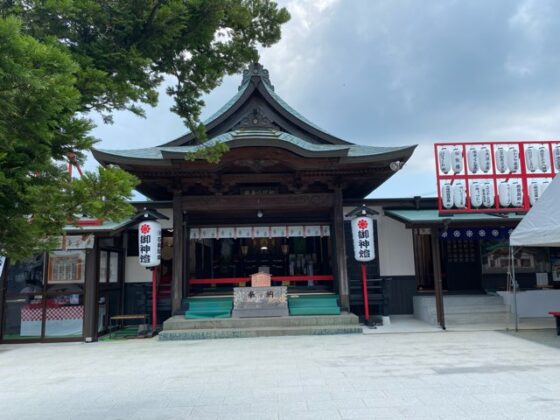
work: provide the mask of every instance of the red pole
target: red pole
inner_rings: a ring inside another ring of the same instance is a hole
[[[367,281],[366,264],[362,262],[361,266],[362,280],[363,296],[364,300],[365,318],[366,323],[370,322],[369,321],[369,304],[368,300]]]
[[[157,289],[156,285],[157,281],[157,267],[153,267],[152,270],[152,335],[156,335],[155,334],[157,323]]]

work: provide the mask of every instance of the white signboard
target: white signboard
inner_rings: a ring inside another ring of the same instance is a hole
[[[145,267],[154,267],[159,265],[161,261],[161,226],[159,222],[155,221],[146,221],[139,224],[139,264]]]
[[[375,257],[374,241],[373,220],[371,217],[365,216],[361,216],[351,220],[354,249],[354,255],[356,260],[360,262],[367,262],[372,261]]]
[[[89,249],[93,248],[94,244],[94,235],[90,234],[86,234],[84,235],[71,235],[61,236],[57,237],[57,244],[55,248],[61,250],[84,249]]]

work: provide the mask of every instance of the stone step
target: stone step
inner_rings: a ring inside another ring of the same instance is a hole
[[[216,328],[221,329],[262,328],[297,327],[334,326],[359,326],[359,320],[357,316],[353,314],[346,313],[338,315],[304,316],[272,317],[266,318],[233,318],[211,319],[186,319],[182,316],[178,315],[170,318],[163,323],[163,331],[187,330],[210,329]]]
[[[351,334],[362,334],[362,327],[358,325],[326,325],[324,326],[286,327],[267,327],[245,328],[220,328],[202,329],[180,330],[165,330],[159,333],[158,337],[160,341],[200,340],[207,339],[240,338],[260,337],[283,336],[322,335]]]
[[[444,304],[444,309],[446,313],[453,314],[458,314],[481,313],[503,313],[507,312],[507,307],[501,303],[500,305],[475,305],[467,306],[469,305],[459,306],[453,306],[449,307]],[[435,306],[434,309],[435,312]]]
[[[508,318],[508,313],[484,313],[482,314],[474,314],[466,316],[461,314],[461,315],[445,315],[446,323],[450,325],[455,324],[471,324],[494,323],[500,323],[507,322]]]
[[[502,324],[508,321],[508,309],[501,297],[489,295],[459,295],[455,296],[444,296],[444,315],[447,326],[460,325]],[[414,313],[417,318],[432,324],[437,324],[437,312],[434,296],[414,296]]]
[[[503,299],[500,297],[491,296],[479,298],[470,298],[454,297],[444,296],[444,304],[450,306],[461,306],[470,305],[474,306],[483,305],[496,305],[503,304]],[[414,300],[426,305],[433,304],[435,305],[435,297],[423,297],[415,296]]]
[[[472,303],[474,302],[455,302],[451,303],[444,299],[444,306],[449,309],[470,307],[475,308],[491,307],[498,306],[504,306],[504,303],[501,299],[496,301],[480,302]]]
[[[491,307],[478,309],[472,308],[451,309],[445,308],[444,312],[446,316],[460,316],[464,317],[473,316],[477,316],[485,314],[493,315],[496,314],[507,314],[508,312],[507,307]],[[434,315],[438,313],[435,308],[427,311],[426,313],[430,315]]]

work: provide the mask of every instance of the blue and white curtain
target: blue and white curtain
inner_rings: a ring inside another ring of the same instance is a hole
[[[440,231],[440,238],[444,240],[508,240],[514,228],[493,228],[472,227],[468,228],[450,228]]]

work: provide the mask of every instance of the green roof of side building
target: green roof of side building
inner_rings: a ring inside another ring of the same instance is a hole
[[[438,209],[425,209],[415,210],[408,209],[404,210],[384,210],[385,215],[394,219],[410,225],[441,225],[445,223],[454,224],[490,223],[497,224],[504,223],[509,224],[519,222],[523,216],[515,213],[508,213],[500,215],[484,213],[463,213],[444,215],[440,215]]]

